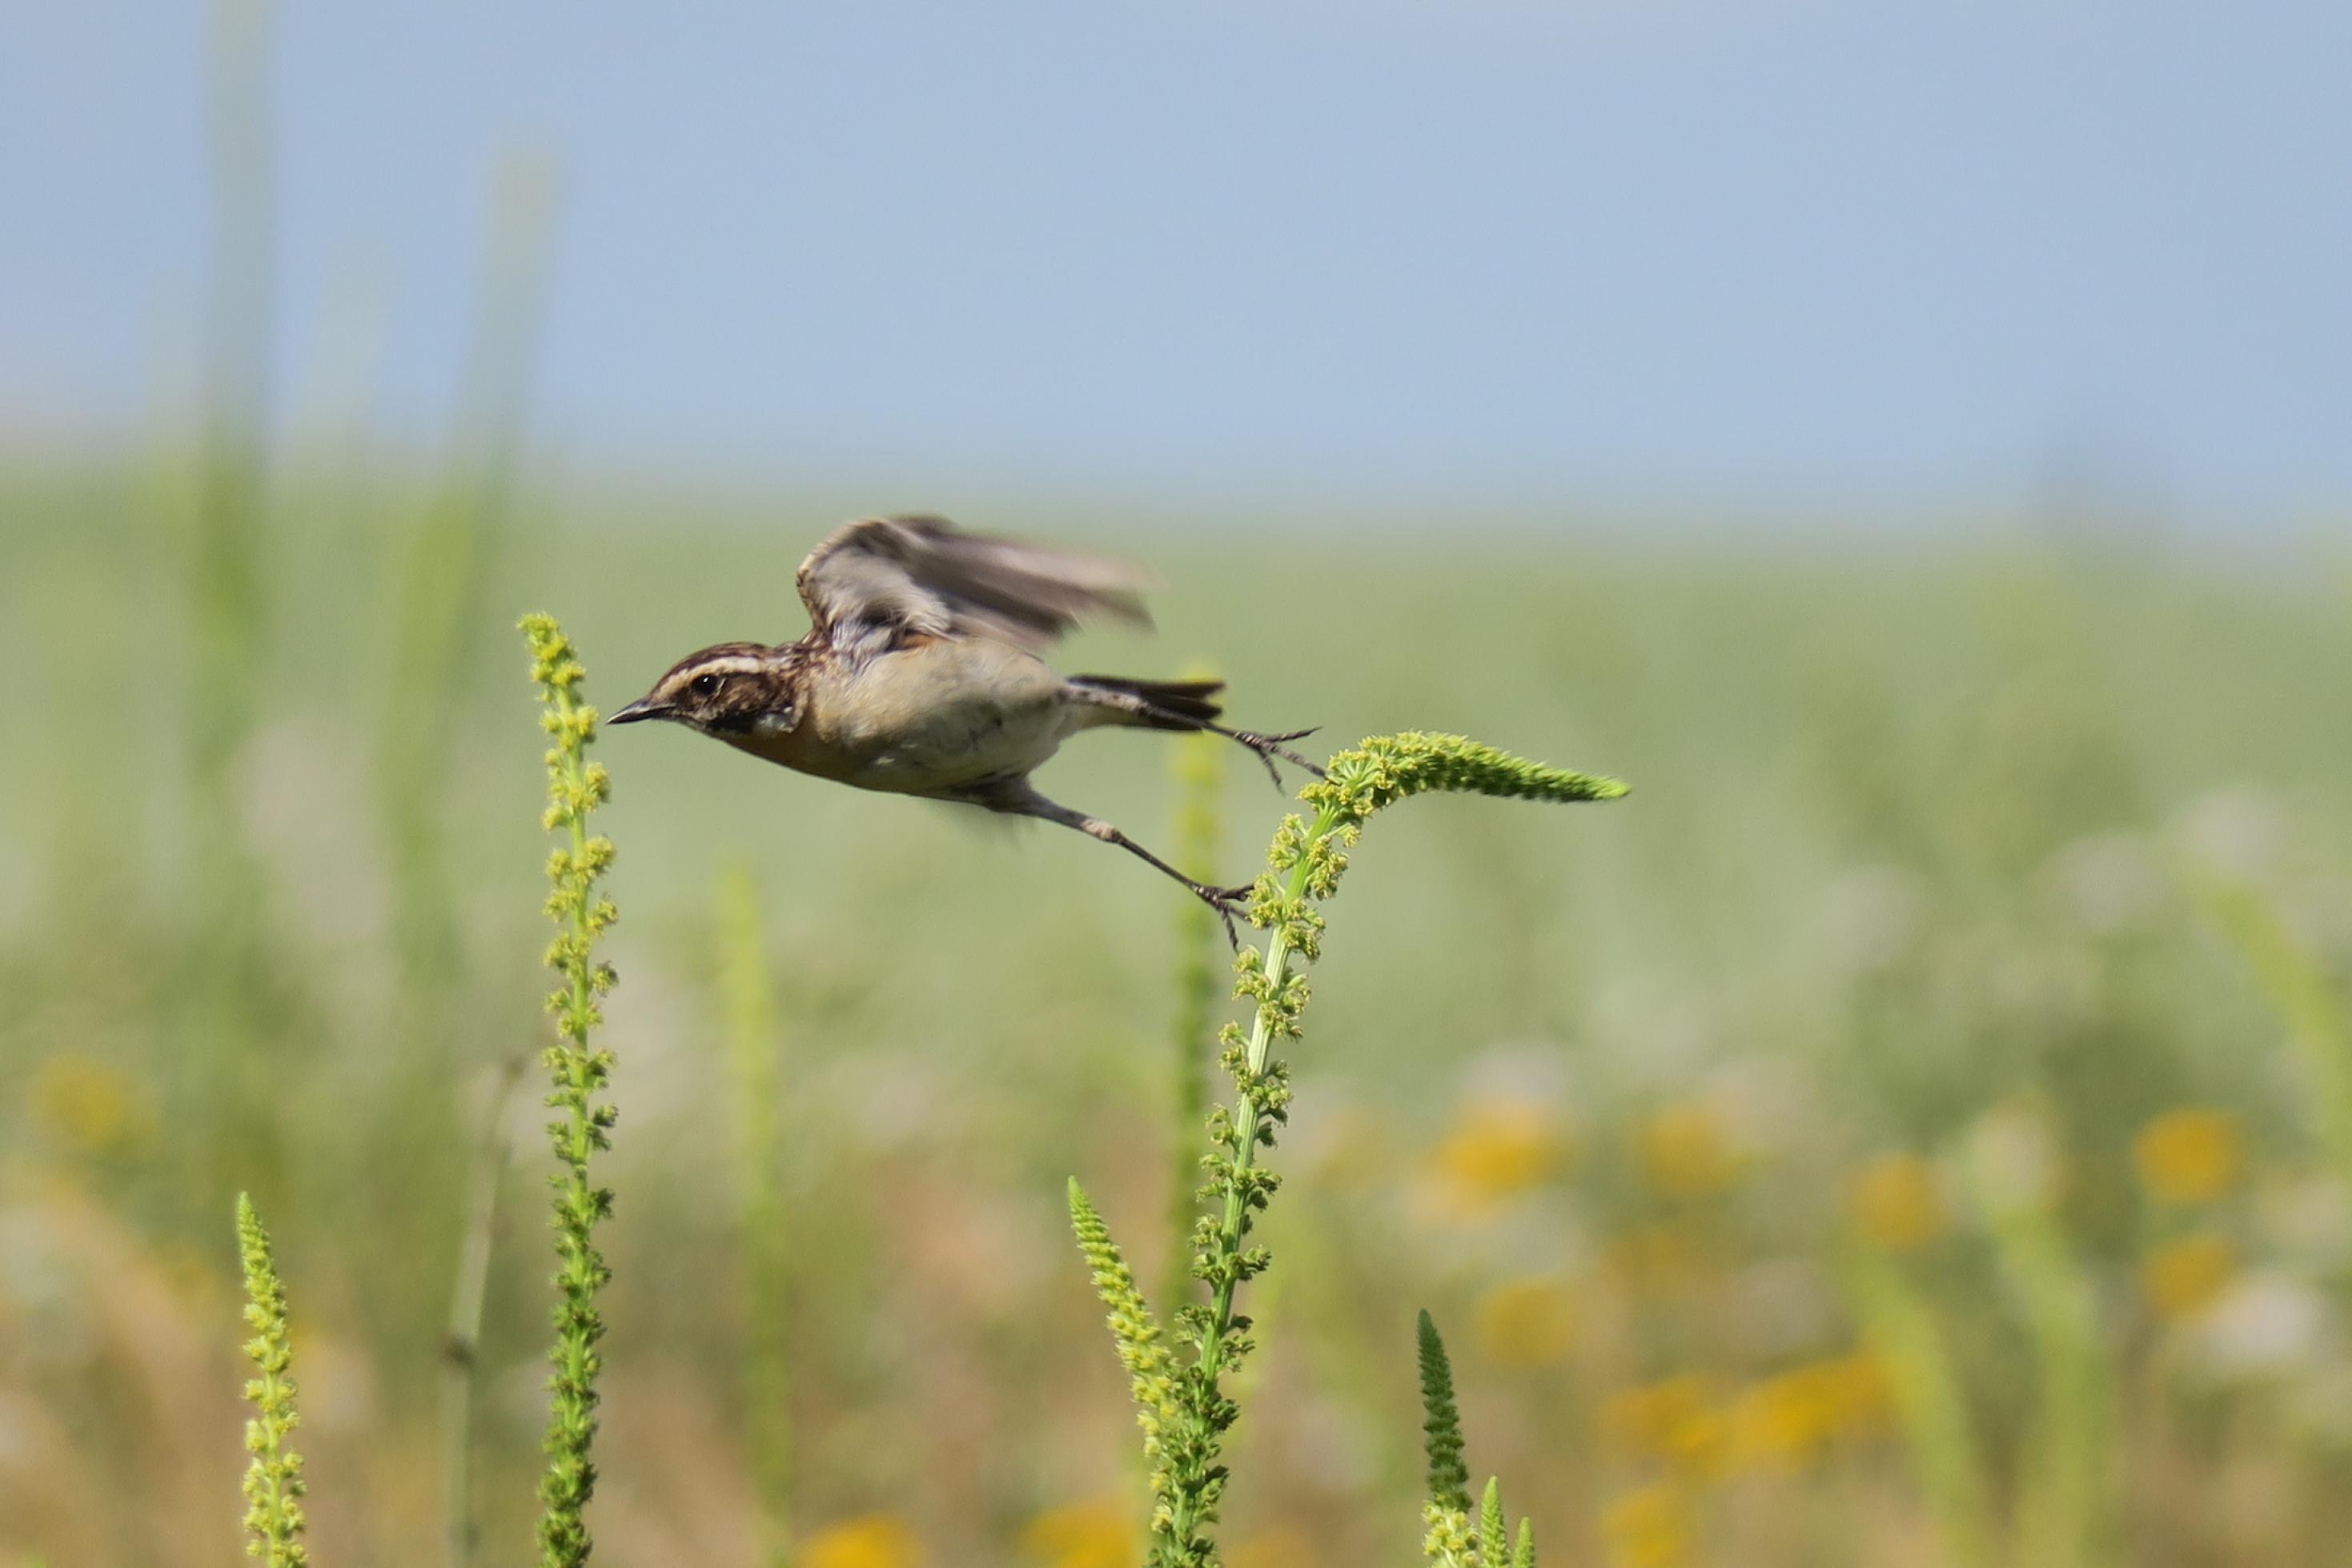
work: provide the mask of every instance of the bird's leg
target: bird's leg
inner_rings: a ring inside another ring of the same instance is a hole
[[[1301,768],[1318,779],[1326,776],[1325,769],[1280,743],[1300,739],[1316,733],[1315,728],[1267,735],[1251,731],[1233,729],[1212,723],[1203,727],[1213,732],[1232,738],[1255,752],[1265,766],[1278,790],[1287,792],[1275,762],[1276,757]]]
[[[1022,795],[977,800],[995,810],[1030,816],[1072,828],[1100,841],[1121,847],[1177,882],[1216,912],[1235,951],[1241,946],[1234,915],[1244,911],[1252,886],[1219,888],[1198,882],[1149,851],[1109,822],[1058,805],[1028,789]]]

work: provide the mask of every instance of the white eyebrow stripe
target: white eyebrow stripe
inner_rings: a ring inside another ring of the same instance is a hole
[[[734,655],[699,663],[680,673],[682,679],[704,674],[757,673],[768,668],[768,662],[762,659],[743,655]]]

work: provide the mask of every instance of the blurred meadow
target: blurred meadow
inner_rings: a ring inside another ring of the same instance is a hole
[[[1407,1337],[1416,1306],[1451,1324],[1475,1448],[1572,1562],[2001,1562],[2054,1463],[2082,1467],[2081,1541],[2031,1562],[2324,1562],[2347,1525],[2352,1050],[2342,1002],[2352,850],[2341,805],[2351,647],[2340,580],[2040,549],[1845,552],[1466,549],[1451,559],[1305,543],[1167,549],[1160,643],[1089,636],[1065,663],[1150,670],[1213,658],[1252,722],[1318,721],[1340,737],[1433,721],[1633,780],[1628,802],[1558,815],[1473,800],[1420,803],[1379,824],[1339,904],[1299,1074],[1228,1534],[1237,1563],[1402,1561],[1418,1473]],[[369,533],[304,479],[268,489],[238,712],[192,686],[213,580],[173,566],[200,495],[163,461],[13,475],[5,657],[33,736],[5,779],[5,1526],[19,1555],[54,1563],[196,1563],[228,1550],[236,1384],[228,1197],[254,1190],[295,1293],[318,1542],[334,1561],[417,1561],[436,1541],[437,1357],[480,1125],[500,1065],[539,1039],[537,752],[507,608],[561,603],[609,707],[702,635],[791,633],[788,578],[808,528],[669,517],[660,538],[525,506],[491,549],[438,557],[478,611],[436,634],[402,624],[404,553],[436,528],[432,506],[371,490]],[[1155,1279],[1172,1141],[1172,943],[1182,899],[1087,841],[814,786],[668,733],[619,732],[599,748],[614,776],[617,1140],[602,1544],[615,1562],[751,1562],[756,1518],[746,1434],[779,1418],[809,1563],[1130,1561],[1129,1417],[1059,1214],[1064,1176],[1081,1174]],[[491,1542],[521,1538],[541,1374],[541,1113],[525,1094],[488,1281],[479,1491]],[[1056,763],[1061,793],[1168,837],[1172,747],[1119,735]],[[1218,867],[1243,876],[1282,806],[1253,766],[1224,779]],[[781,1229],[782,1333],[748,1319],[751,1214]],[[1949,1428],[1897,1418],[1907,1356],[1951,1379]],[[765,1005],[746,1041],[725,980],[746,924]],[[782,1355],[788,1420],[746,1407],[751,1345]],[[772,1117],[775,1197],[742,1156],[751,1117]],[[421,672],[443,670],[428,737],[401,727]],[[2040,1316],[2045,1291],[2075,1304],[2082,1343]],[[1034,532],[1083,538],[1087,519],[1023,516]]]
[[[1236,723],[1322,727],[1311,747],[1405,728],[1447,730],[1633,784],[1627,800],[1561,812],[1466,797],[1415,801],[1371,828],[1332,920],[1282,1145],[1222,1531],[1230,1568],[1330,1568],[1413,1560],[1423,1482],[1412,1324],[1423,1307],[1446,1329],[1476,1477],[1497,1472],[1558,1564],[2074,1568],[2341,1563],[2352,1517],[2352,586],[2339,539],[2172,529],[2086,493],[2011,512],[1727,527],[1696,504],[1646,530],[1571,506],[1209,504],[995,480],[929,501],[972,525],[1146,558],[1163,576],[1157,637],[1085,632],[1059,668],[1225,674]],[[199,384],[120,439],[0,446],[0,649],[14,737],[0,783],[0,1557],[23,1568],[216,1563],[236,1549],[241,1320],[233,1205],[251,1193],[291,1296],[313,1548],[325,1564],[430,1563],[446,1551],[452,1400],[470,1398],[479,1563],[525,1560],[546,1400],[544,779],[516,614],[559,612],[608,712],[703,643],[798,635],[793,566],[856,500],[850,478],[630,471],[526,440],[561,180],[548,159],[501,166],[447,434],[420,443],[273,398],[266,152],[232,7],[217,48],[212,287]],[[604,737],[612,779],[614,1103],[596,1558],[617,1564],[1103,1568],[1140,1560],[1145,1508],[1124,1379],[1067,1228],[1065,1181],[1082,1178],[1151,1290],[1171,1277],[1176,1173],[1201,1146],[1194,1085],[1214,1054],[1192,975],[1225,956],[1181,894],[1082,837],[816,784],[668,730]],[[1253,876],[1286,807],[1249,758],[1118,733],[1073,746],[1046,787],[1154,845],[1199,844],[1219,881]],[[447,1352],[470,1228],[488,1239],[470,1384]]]

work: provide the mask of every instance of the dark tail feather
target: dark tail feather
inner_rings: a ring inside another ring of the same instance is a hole
[[[1069,685],[1102,693],[1112,699],[1106,704],[1131,716],[1126,722],[1158,729],[1190,731],[1210,727],[1223,710],[1210,699],[1225,686],[1221,680],[1153,682],[1089,674],[1068,676]]]

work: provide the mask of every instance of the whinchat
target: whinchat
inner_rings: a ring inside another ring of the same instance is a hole
[[[796,584],[812,622],[805,636],[776,645],[744,641],[710,645],[678,661],[643,697],[611,716],[614,725],[657,718],[681,724],[774,764],[859,788],[957,802],[1066,825],[1132,852],[1213,906],[1234,936],[1234,914],[1250,890],[1197,883],[1101,819],[1058,805],[1035,789],[1029,778],[1074,733],[1107,726],[1217,733],[1252,749],[1273,772],[1276,757],[1319,774],[1320,769],[1284,745],[1312,731],[1261,734],[1219,725],[1221,681],[1153,681],[1055,674],[1038,655],[1081,620],[1095,613],[1149,626],[1139,591],[1149,578],[1121,563],[961,530],[940,517],[905,517],[856,520],[832,532],[799,566]]]

